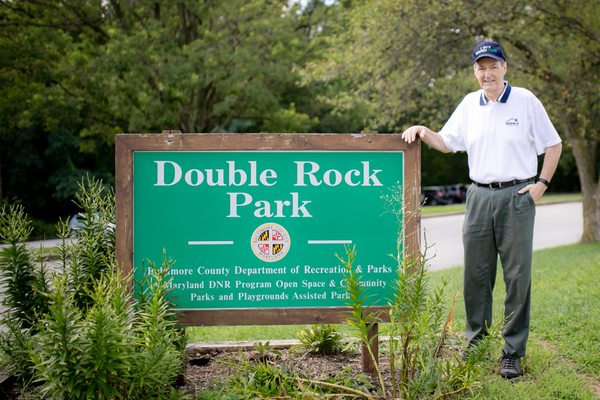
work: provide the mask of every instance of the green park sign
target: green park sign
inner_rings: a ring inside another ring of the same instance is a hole
[[[188,135],[166,133],[162,135],[118,135],[117,143],[117,257],[138,282],[147,273],[148,259],[160,265],[164,252],[175,261],[170,271],[172,297],[186,324],[302,323],[335,321],[348,303],[344,277],[347,269],[335,254],[345,258],[346,247],[356,247],[357,253],[354,268],[360,275],[368,297],[366,306],[383,308],[392,294],[397,262],[393,259],[398,250],[412,254],[418,241],[418,220],[405,218],[415,211],[418,202],[415,157],[397,135],[270,135],[252,134]]]

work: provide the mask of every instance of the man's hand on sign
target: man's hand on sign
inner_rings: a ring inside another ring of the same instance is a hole
[[[402,138],[409,144],[416,141],[417,136],[426,143],[430,146],[439,151],[444,153],[448,153],[451,151],[446,145],[442,137],[439,133],[432,130],[424,126],[420,125],[415,125],[405,130],[402,134]]]

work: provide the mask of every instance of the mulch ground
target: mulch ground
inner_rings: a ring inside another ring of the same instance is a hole
[[[258,352],[253,350],[243,350],[232,352],[207,352],[195,354],[188,354],[188,362],[185,373],[185,388],[194,394],[209,388],[219,387],[219,383],[226,382],[232,375],[235,369],[244,360],[256,361],[259,357]],[[359,353],[344,353],[336,355],[324,356],[316,355],[285,349],[280,349],[277,354],[271,353],[268,361],[276,365],[299,373],[314,380],[321,380],[338,375],[344,370],[347,376],[355,376],[361,373],[361,357]]]
[[[194,394],[209,388],[218,388],[223,382],[227,382],[234,374],[244,360],[256,361],[259,356],[258,352],[254,349],[253,342],[246,342],[243,346],[238,343],[232,346],[218,342],[204,344],[198,347],[187,349],[187,362],[185,370],[185,388]],[[304,376],[314,380],[322,381],[329,377],[339,376],[343,370],[342,378],[347,377],[355,377],[362,373],[360,351],[357,344],[356,350],[335,355],[323,356],[298,351],[295,344],[291,345],[285,341],[271,341],[277,354],[273,355],[269,361],[279,367],[296,372]],[[453,334],[446,338],[446,343],[442,350],[442,357],[451,357],[462,352],[464,337],[460,334]],[[379,365],[384,383],[389,390],[392,386],[389,364],[389,359],[386,354],[379,354]],[[376,375],[367,376],[373,388],[378,388],[379,384]],[[380,343],[380,351],[387,345]]]

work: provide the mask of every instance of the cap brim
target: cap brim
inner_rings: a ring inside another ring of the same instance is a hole
[[[483,53],[485,54],[481,54],[474,59],[473,58],[473,63],[477,62],[479,59],[484,58],[491,58],[496,60],[505,62],[506,60],[499,56],[487,53]]]

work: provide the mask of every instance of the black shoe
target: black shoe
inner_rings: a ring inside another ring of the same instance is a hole
[[[522,371],[520,365],[520,361],[519,357],[515,357],[507,354],[504,354],[501,361],[501,367],[500,374],[503,378],[508,379],[512,379],[522,376]]]
[[[462,361],[464,362],[468,361],[474,351],[476,354],[477,352],[473,345],[469,345],[463,352],[461,356]]]
[[[465,362],[469,359],[470,353],[469,348],[468,348],[462,353],[461,358],[461,359],[464,363]]]

